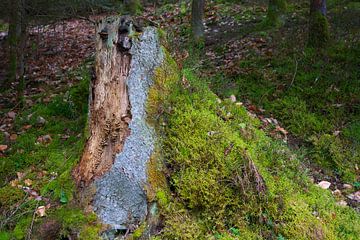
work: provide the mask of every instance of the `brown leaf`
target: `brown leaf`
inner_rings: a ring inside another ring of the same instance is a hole
[[[11,134],[9,139],[12,141],[15,141],[17,138],[17,134]]]
[[[27,179],[25,180],[24,181],[25,185],[30,186],[32,185],[32,180],[31,179]]]
[[[7,148],[8,150],[8,146],[6,145],[0,145],[0,152],[4,152]]]
[[[7,115],[9,115],[7,116],[13,119],[16,117],[16,113],[12,111],[10,113],[9,111]]]
[[[31,128],[33,126],[31,125],[25,125],[21,128],[24,130],[27,130]]]
[[[44,217],[46,214],[46,207],[44,206],[39,206],[36,210],[36,215],[37,213],[40,217]]]

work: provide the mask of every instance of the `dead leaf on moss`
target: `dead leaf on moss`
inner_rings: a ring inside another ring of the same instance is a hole
[[[28,179],[24,180],[25,185],[30,186],[31,186],[33,182],[32,181],[31,179]]]
[[[46,207],[44,206],[39,206],[36,211],[36,214],[40,216],[40,217],[44,217],[46,214]]]

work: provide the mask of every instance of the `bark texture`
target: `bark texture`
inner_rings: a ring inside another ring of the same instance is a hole
[[[132,229],[145,220],[148,214],[148,204],[144,187],[148,184],[147,177],[147,164],[154,150],[155,140],[155,131],[147,124],[146,107],[148,91],[152,83],[153,71],[163,60],[163,52],[160,46],[156,29],[152,28],[145,28],[142,33],[134,33],[132,20],[127,17],[109,19],[98,24],[97,28],[98,36],[97,41],[96,78],[92,83],[90,101],[90,135],[80,162],[73,175],[80,187],[80,201],[85,205],[90,205],[103,223],[108,224],[110,229]],[[136,36],[131,39],[129,35]]]
[[[192,3],[192,7],[191,22],[193,35],[194,39],[196,42],[200,42],[204,40],[204,31],[203,20],[204,14],[205,0],[193,0]]]
[[[80,186],[88,186],[96,177],[100,177],[111,168],[116,153],[119,153],[122,149],[125,139],[129,134],[128,126],[131,116],[126,84],[126,79],[128,75],[130,66],[131,56],[128,51],[119,51],[117,44],[119,38],[118,31],[120,23],[120,19],[108,19],[98,23],[97,27],[97,31],[96,51],[97,51],[95,68],[96,74],[96,78],[91,84],[89,124],[90,137],[87,142],[79,165],[75,171],[74,175],[77,182]]]
[[[21,100],[23,94],[25,82],[24,76],[25,70],[25,51],[27,36],[27,23],[25,7],[25,0],[15,0],[10,3],[9,29],[8,33],[9,59],[9,64],[6,78],[4,83],[2,83],[4,87],[10,87],[12,83],[18,82],[17,90],[18,92],[18,100]]]

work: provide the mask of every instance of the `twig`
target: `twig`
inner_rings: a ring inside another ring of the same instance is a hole
[[[16,208],[5,220],[0,223],[0,229],[2,229],[12,217],[13,216],[14,216],[17,211],[21,208],[23,204],[27,202],[28,201],[25,201],[28,196],[27,192],[26,194],[22,201]]]
[[[26,240],[31,240],[32,231],[33,227],[36,214],[37,209],[39,204],[39,202],[38,200],[34,210],[31,224],[28,230],[27,237],[26,235]]]
[[[298,66],[298,62],[295,58],[296,66],[295,67],[295,71],[291,82],[290,87],[292,86],[295,80],[297,74]]]
[[[96,23],[96,22],[87,17],[79,16],[75,17],[82,20],[90,21],[89,22],[95,25]]]

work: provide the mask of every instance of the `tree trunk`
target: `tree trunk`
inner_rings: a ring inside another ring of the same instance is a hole
[[[18,49],[19,27],[19,17],[18,12],[19,4],[19,0],[14,0],[10,5],[10,10],[9,8],[10,13],[9,20],[8,41],[9,53],[9,62],[6,80],[5,81],[3,85],[4,85],[4,87],[8,88],[12,85],[10,84],[16,82],[16,79],[18,62],[17,53]]]
[[[326,15],[327,13],[326,4],[326,0],[311,0],[310,5],[310,11],[309,30],[309,34],[308,45],[312,47],[321,47],[325,46],[330,37],[329,28],[329,26]]]
[[[269,0],[267,16],[267,23],[272,26],[280,26],[284,24],[284,13],[286,10],[286,0]]]
[[[18,103],[22,106],[24,103],[25,78],[25,54],[27,38],[27,22],[25,8],[25,0],[20,0],[19,17],[20,32],[18,42],[18,50],[17,54],[18,58],[18,78],[17,95],[17,99]]]
[[[145,28],[143,33],[139,33],[137,38],[130,39],[133,23],[129,17],[121,17],[120,19],[113,17],[99,22],[96,27],[97,36],[96,47],[97,54],[95,63],[96,77],[91,84],[89,118],[89,137],[79,164],[74,170],[73,175],[80,189],[80,202],[84,205],[92,207],[102,222],[109,225],[113,229],[129,229],[131,224],[136,224],[144,220],[148,213],[148,205],[144,187],[147,183],[147,163],[153,153],[155,137],[154,131],[146,122],[146,111],[147,93],[152,81],[153,70],[162,62],[163,54],[158,41],[157,31],[153,28]]]
[[[200,43],[204,41],[204,31],[203,20],[204,14],[205,0],[193,0],[192,3],[192,10],[191,21],[193,37],[196,43]]]
[[[27,26],[25,8],[25,0],[14,0],[10,9],[11,13],[10,15],[8,39],[9,51],[9,65],[6,80],[4,84],[6,87],[10,87],[12,83],[18,82],[17,89],[17,99],[20,104],[23,100],[23,95],[25,84],[24,73],[25,75],[25,53],[27,34],[26,36]]]

